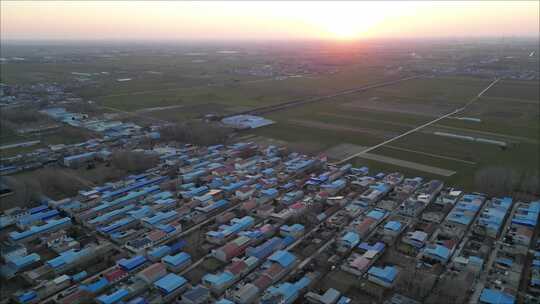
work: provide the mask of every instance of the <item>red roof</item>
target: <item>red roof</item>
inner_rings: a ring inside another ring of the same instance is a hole
[[[166,270],[166,266],[161,263],[156,263],[147,267],[143,270],[138,273],[138,275],[144,276],[147,280],[152,282],[166,275],[167,271]]]
[[[362,234],[368,232],[371,226],[375,221],[375,220],[369,217],[366,217],[361,223],[356,226],[356,230],[360,233]]]
[[[442,242],[442,245],[450,250],[451,250],[455,247],[456,243],[456,241],[454,240],[446,240]]]
[[[278,263],[273,263],[264,273],[273,278],[275,278],[279,273],[283,271],[283,267]]]
[[[240,246],[242,247],[237,246],[234,242],[230,242],[220,248],[221,249],[229,259],[233,257],[235,257],[239,255],[245,250],[245,246]]]
[[[121,279],[122,278],[128,274],[127,272],[120,268],[116,268],[111,271],[102,275],[110,282],[114,282]]]
[[[80,289],[80,288],[74,292],[62,298],[61,298],[59,302],[63,304],[71,304],[81,300],[82,299],[86,299],[84,298],[90,297],[90,292],[84,289]]]
[[[242,209],[246,210],[247,211],[254,209],[256,206],[257,208],[257,204],[254,200],[250,200],[242,204]]]
[[[239,274],[240,273],[245,269],[247,268],[247,264],[243,261],[241,260],[233,262],[229,267],[228,265],[227,269],[228,271],[235,275]]]
[[[264,274],[260,276],[252,283],[260,289],[258,290],[264,290],[268,288],[272,283],[272,279]]]
[[[297,202],[293,204],[288,208],[293,209],[299,209],[305,207],[305,205],[301,202]]]
[[[149,239],[154,242],[159,240],[166,236],[166,233],[161,230],[153,230],[147,234],[148,239]]]

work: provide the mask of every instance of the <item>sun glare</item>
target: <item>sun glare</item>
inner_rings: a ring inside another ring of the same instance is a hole
[[[359,38],[362,34],[364,32],[368,29],[364,27],[364,31],[357,27],[346,22],[335,22],[335,23],[321,26],[325,28],[329,35],[337,39],[344,40],[349,40]]]
[[[320,5],[314,6],[308,11],[304,15],[308,23],[315,27],[325,36],[332,39],[349,40],[356,39],[368,34],[371,29],[384,19],[383,12],[388,12],[388,9],[382,9],[381,4],[363,3],[345,3],[340,6],[329,6],[325,3]]]

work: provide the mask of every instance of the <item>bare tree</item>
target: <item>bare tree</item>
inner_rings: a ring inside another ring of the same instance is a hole
[[[491,196],[511,195],[516,187],[519,180],[519,176],[512,170],[508,168],[500,167],[488,167],[480,170],[476,172],[474,180],[475,186],[477,190]]]
[[[217,123],[206,123],[197,121],[193,121],[184,124],[171,126],[165,128],[161,130],[161,139],[165,141],[177,141],[185,143],[190,143],[198,145],[209,145],[225,143],[228,137],[232,133],[232,129]]]
[[[156,166],[159,160],[159,158],[155,155],[149,154],[142,152],[124,151],[113,153],[112,158],[112,165],[117,168],[123,170],[130,172],[141,172],[148,169]]]

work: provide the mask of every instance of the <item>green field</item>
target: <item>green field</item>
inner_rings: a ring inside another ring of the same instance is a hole
[[[474,122],[449,118],[440,121],[436,124],[370,152],[376,154],[455,171],[455,175],[447,178],[411,169],[360,158],[353,160],[356,165],[367,165],[375,171],[401,171],[407,174],[444,179],[451,184],[474,190],[474,178],[476,173],[484,168],[495,167],[509,168],[519,174],[538,174],[539,158],[539,110],[538,101],[533,99],[534,95],[523,96],[519,99],[512,99],[507,96],[503,98],[494,94],[508,86],[508,82],[502,81],[492,87],[498,90],[479,99],[462,113],[455,116],[480,118],[482,122]],[[432,120],[436,116],[453,111],[473,98],[489,84],[489,79],[449,78],[428,78],[411,80],[395,85],[351,95],[343,96],[321,102],[264,115],[278,123],[273,125],[249,132],[255,135],[284,140],[296,146],[301,142],[322,152],[343,142],[362,146],[371,146]],[[433,135],[436,131],[508,142],[509,148],[504,150],[495,145]],[[522,86],[531,86],[530,82]]]
[[[397,76],[387,76],[373,69],[351,68],[335,74],[310,76],[284,79],[283,80],[267,79],[243,81],[221,85],[165,88],[146,91],[140,89],[129,84],[133,93],[128,94],[120,93],[103,96],[88,96],[104,106],[130,111],[145,108],[176,105],[190,105],[202,103],[214,103],[237,109],[241,107],[247,109],[299,99],[330,94],[336,91],[360,87],[369,84],[395,78]]]

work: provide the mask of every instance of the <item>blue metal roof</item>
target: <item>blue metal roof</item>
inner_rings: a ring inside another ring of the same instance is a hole
[[[100,303],[107,304],[111,304],[116,303],[123,299],[125,297],[129,295],[129,291],[125,289],[121,288],[110,294],[102,295],[96,298],[96,301]]]
[[[342,239],[344,241],[351,245],[353,247],[357,245],[360,241],[360,237],[357,233],[349,231],[350,232],[346,232]]]
[[[44,210],[48,209],[48,206],[46,205],[42,205],[29,209],[29,213],[32,214],[44,211]]]
[[[230,281],[234,279],[234,275],[229,272],[225,271],[218,274],[206,274],[202,279],[203,281],[208,283],[213,286],[218,286]]]
[[[519,207],[515,213],[511,223],[518,224],[527,226],[531,227],[535,227],[537,223],[540,212],[540,201],[530,202],[526,207]]]
[[[235,304],[235,303],[227,299],[221,299],[216,302],[214,303],[217,304]]]
[[[168,255],[162,258],[162,262],[173,266],[177,266],[182,264],[190,260],[191,260],[191,256],[187,253],[183,252],[181,252],[175,255]]]
[[[118,265],[125,269],[129,271],[134,269],[143,264],[147,261],[145,257],[140,255],[129,259],[125,259],[125,258],[118,261]]]
[[[147,180],[146,179],[130,184],[130,185],[111,192],[107,192],[102,195],[102,198],[105,199],[134,190],[153,184],[158,183],[166,179],[167,177],[165,176],[161,176],[163,177],[158,177],[153,179]]]
[[[85,153],[64,157],[64,160],[74,160],[82,158],[90,157],[96,155],[96,152],[87,152]]]
[[[52,219],[48,221],[45,225],[37,226],[33,226],[26,230],[21,232],[15,231],[9,233],[9,238],[14,241],[17,241],[36,234],[44,232],[59,226],[71,222],[71,219],[68,217],[58,219]]]
[[[445,261],[448,260],[448,259],[450,255],[450,250],[447,248],[441,245],[437,245],[427,247],[424,249],[426,254],[430,254],[428,255],[439,257],[445,260]]]
[[[272,261],[280,264],[284,268],[289,266],[295,262],[296,261],[296,257],[292,254],[287,251],[278,250],[269,257],[268,258],[269,261]]]
[[[509,294],[501,291],[492,289],[484,288],[480,296],[480,301],[484,303],[495,304],[514,304],[516,299],[515,300],[515,296]]]
[[[14,265],[16,269],[20,269],[21,268],[29,265],[40,260],[40,256],[36,253],[34,253],[24,256],[17,256],[9,259],[9,263]]]
[[[147,217],[143,218],[142,221],[147,223],[151,225],[155,225],[164,221],[168,221],[171,220],[176,217],[177,213],[174,209],[170,211],[166,212],[159,212],[154,215],[155,216]]]
[[[368,274],[375,276],[388,282],[393,282],[396,277],[398,272],[396,268],[391,266],[387,266],[383,268],[373,266],[368,270]]]
[[[90,224],[98,224],[102,222],[108,221],[115,217],[116,216],[121,215],[128,212],[136,207],[134,204],[130,204],[123,207],[106,213],[96,217],[89,221],[87,222]]]
[[[385,224],[384,229],[395,231],[399,231],[401,228],[401,223],[397,221],[390,221]]]
[[[231,220],[232,225],[224,225],[220,226],[218,231],[211,231],[207,232],[207,235],[212,237],[221,238],[227,237],[231,235],[234,235],[241,231],[250,227],[254,222],[254,218],[250,216],[246,216],[242,218],[235,218]]]
[[[100,227],[99,226],[98,230],[104,233],[109,233],[115,230],[131,223],[134,221],[135,221],[135,219],[130,217],[125,217],[110,224],[106,226]]]
[[[156,247],[152,249],[148,252],[148,256],[154,258],[161,258],[165,256],[170,253],[171,249],[169,246],[163,245],[162,246]]]
[[[166,294],[168,294],[174,291],[187,283],[187,280],[181,276],[171,273],[170,273],[165,276],[154,283],[154,286]]]
[[[110,283],[103,277],[98,280],[89,284],[83,285],[82,284],[80,288],[83,290],[89,291],[89,292],[94,294],[100,291],[106,287]]]
[[[29,291],[28,291],[19,295],[18,298],[18,299],[21,303],[25,303],[31,300],[32,300],[37,297],[37,293],[35,291],[31,290]]]
[[[376,242],[376,243],[372,245],[368,244],[370,243],[364,242],[360,244],[359,243],[358,248],[366,251],[371,250],[379,252],[382,252],[384,249],[386,245],[384,243],[380,242]]]
[[[280,228],[281,231],[290,232],[303,231],[305,230],[304,226],[298,223],[295,223],[295,224],[288,226],[290,225],[282,225]]]
[[[377,220],[379,220],[383,218],[386,214],[386,212],[382,210],[372,210],[365,216],[373,218]]]
[[[496,263],[500,264],[507,267],[511,267],[513,263],[513,261],[511,259],[507,258],[498,258],[496,261]]]
[[[57,268],[67,264],[70,264],[82,257],[90,254],[93,250],[93,248],[84,248],[80,250],[75,249],[71,249],[63,252],[57,257],[50,260],[46,262],[50,267]]]
[[[146,304],[148,303],[145,298],[142,297],[138,297],[133,299],[126,303],[129,304]]]

